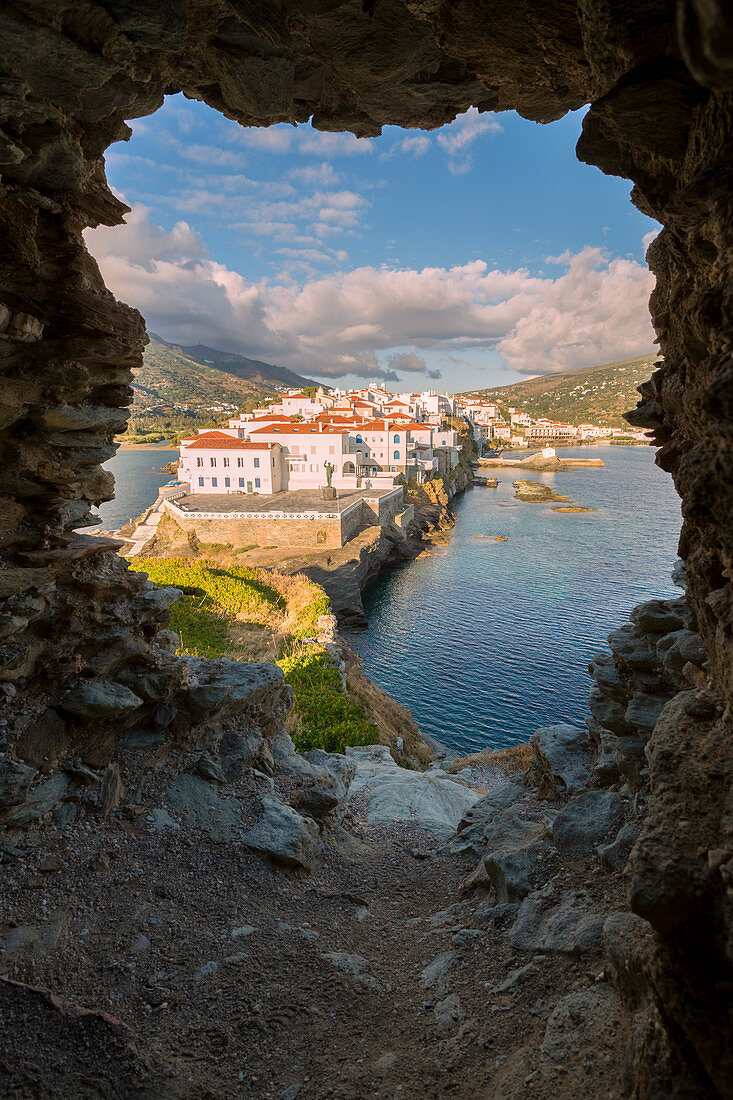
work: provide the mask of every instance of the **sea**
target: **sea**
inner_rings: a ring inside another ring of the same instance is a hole
[[[669,477],[655,465],[651,446],[608,446],[558,449],[559,457],[601,458],[607,465],[553,474],[482,468],[481,475],[498,475],[498,489],[471,488],[453,503],[457,521],[448,541],[403,568],[378,576],[364,594],[369,626],[364,632],[350,632],[346,642],[360,655],[367,675],[411,711],[419,727],[459,754],[525,742],[538,727],[563,721],[581,725],[588,710],[588,661],[604,647],[607,634],[626,622],[631,608],[646,599],[681,595],[671,580],[681,523],[680,502]],[[526,476],[595,511],[571,514],[554,512],[550,505],[516,502],[512,481]],[[506,542],[496,542],[478,535],[505,536]]]
[[[151,448],[119,449],[114,457],[104,464],[104,469],[109,470],[115,476],[115,496],[113,500],[103,503],[98,510],[103,530],[117,530],[138,516],[155,501],[160,487],[173,479],[173,474],[160,468],[179,457],[178,449]]]
[[[680,595],[671,580],[681,522],[680,503],[669,477],[654,464],[654,449],[644,446],[587,446],[559,449],[559,457],[601,458],[606,466],[551,473],[531,471],[526,476],[595,511],[571,514],[554,512],[551,505],[516,502],[512,482],[523,475],[518,469],[481,469],[481,474],[499,477],[498,489],[472,488],[454,501],[456,524],[444,545],[434,546],[414,562],[376,577],[363,595],[370,626],[365,631],[349,632],[345,639],[361,658],[367,675],[411,711],[419,727],[457,753],[507,747],[527,740],[537,727],[561,721],[582,724],[591,683],[586,666],[594,654],[604,649],[607,634],[627,621],[631,607],[647,599]],[[158,469],[178,455],[173,449],[120,450],[106,465],[116,477],[116,498],[100,507],[101,527],[114,530],[141,513],[172,475]],[[479,535],[504,536],[507,541],[497,542]]]

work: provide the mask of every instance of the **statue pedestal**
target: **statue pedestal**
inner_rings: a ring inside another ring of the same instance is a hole
[[[321,492],[322,490],[322,498],[325,500],[333,500],[337,499],[337,493],[335,487],[331,487],[323,486]]]

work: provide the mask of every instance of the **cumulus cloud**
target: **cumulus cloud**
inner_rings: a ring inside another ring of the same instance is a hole
[[[437,142],[448,155],[448,167],[452,174],[457,175],[464,174],[472,168],[472,160],[468,150],[483,134],[494,134],[502,132],[502,126],[495,117],[480,113],[477,108],[471,107],[451,123],[441,128],[437,135]]]
[[[340,180],[340,176],[329,162],[323,162],[319,164],[308,165],[293,169],[287,174],[290,179],[301,185],[310,185],[323,187],[336,185]]]
[[[87,241],[113,293],[141,310],[152,330],[184,343],[202,342],[284,364],[308,374],[337,377],[349,373],[368,375],[426,370],[421,352],[440,352],[445,358],[470,349],[496,349],[507,365],[523,374],[547,373],[607,362],[652,350],[653,334],[646,304],[654,281],[647,268],[633,260],[609,257],[603,250],[589,247],[554,258],[556,275],[535,275],[524,269],[498,270],[480,259],[454,268],[431,267],[420,269],[368,266],[305,279],[251,282],[208,257],[201,238],[183,221],[167,232],[152,223],[145,207],[136,207],[123,227],[87,231]],[[330,208],[349,212],[351,200],[344,198]],[[389,356],[383,365],[378,354]]]
[[[387,361],[392,368],[405,372],[416,373],[421,373],[425,372],[427,368],[425,359],[421,356],[414,352],[400,352],[398,353],[393,353],[389,356]]]
[[[372,153],[374,147],[371,140],[364,138],[358,139],[351,133],[336,133],[314,130],[308,124],[293,127],[286,124],[279,124],[274,126],[258,128],[242,128],[233,132],[233,138],[250,148],[271,153],[288,153],[292,151],[325,159],[344,156],[365,155]]]
[[[642,238],[642,244],[645,256],[649,247],[659,234],[660,230],[657,228],[646,233]]]
[[[397,153],[402,153],[416,157],[422,157],[430,148],[432,143],[430,138],[425,134],[414,134],[405,137],[395,143],[388,152],[381,155],[385,157],[391,156]]]

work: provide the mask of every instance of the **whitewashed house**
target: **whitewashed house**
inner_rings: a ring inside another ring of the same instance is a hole
[[[234,437],[222,431],[206,431],[194,437],[181,440],[179,475],[180,480],[189,483],[191,494],[223,494],[244,493],[271,494],[282,490],[282,448],[279,444],[264,440],[253,442]]]

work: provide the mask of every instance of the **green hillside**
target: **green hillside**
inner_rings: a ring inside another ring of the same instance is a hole
[[[199,404],[213,405],[223,403],[237,404],[254,399],[256,404],[264,395],[274,395],[283,389],[313,384],[309,380],[286,369],[204,346],[184,347],[165,342],[151,333],[151,340],[145,349],[143,367],[136,373],[133,384],[135,391],[135,405],[149,405],[157,401],[167,404]]]
[[[169,343],[152,334],[145,351],[142,368],[135,372],[133,383],[134,395],[129,426],[124,438],[129,441],[153,437],[174,436],[200,427],[215,426],[236,409],[248,410],[257,405],[275,400],[284,389],[312,385],[311,381],[284,368],[203,346],[183,347]]]
[[[637,386],[651,376],[657,356],[652,354],[576,371],[545,375],[519,382],[509,386],[471,392],[469,396],[495,402],[501,406],[515,406],[536,417],[544,417],[573,424],[586,423],[615,426],[623,424],[623,413],[635,407],[639,400]]]

